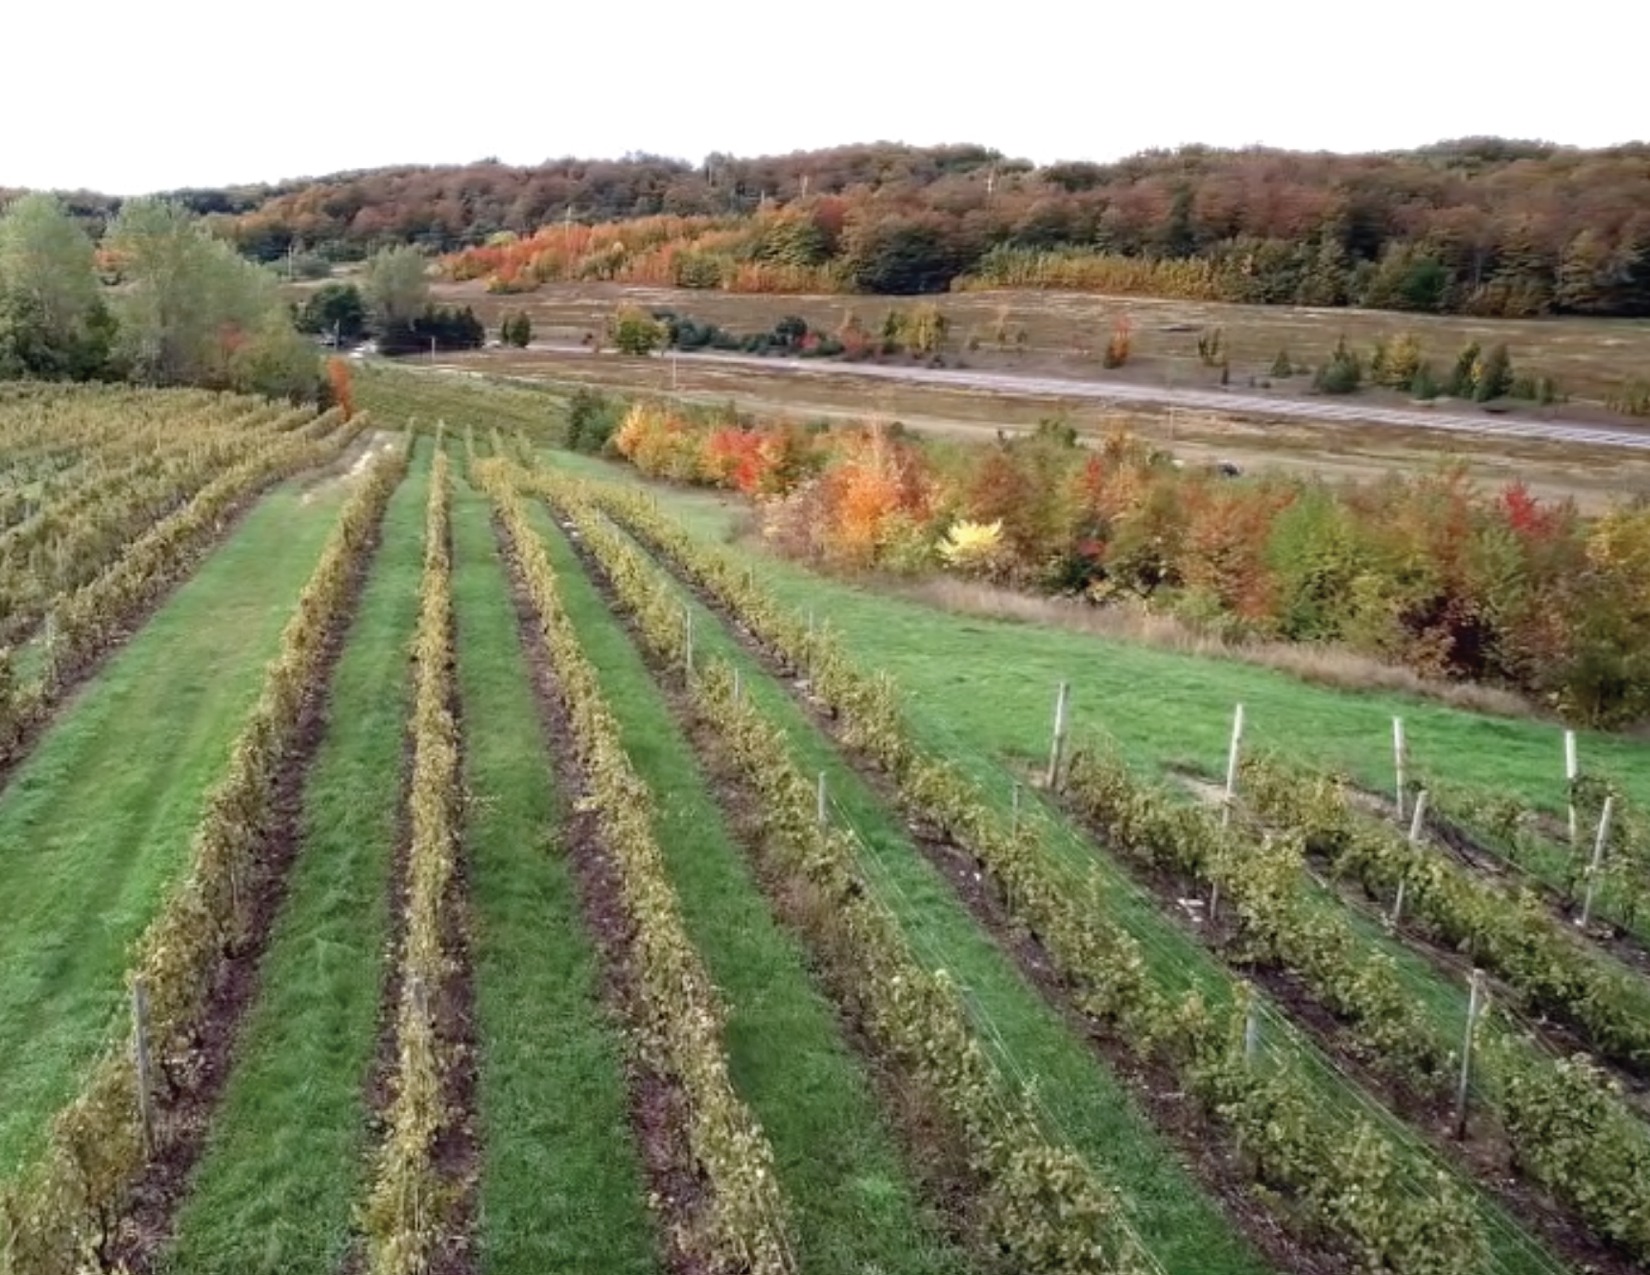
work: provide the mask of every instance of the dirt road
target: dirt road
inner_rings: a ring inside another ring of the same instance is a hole
[[[1397,408],[1347,401],[1274,397],[1236,391],[1180,389],[1069,378],[875,364],[812,361],[730,354],[681,353],[673,356],[685,362],[744,364],[798,376],[860,377],[991,393],[1045,395],[1114,404],[1142,403],[1221,413],[1241,413],[1328,423],[1389,425],[1393,427],[1650,451],[1650,430],[1605,427],[1578,422],[1500,417],[1484,412],[1423,408]]]

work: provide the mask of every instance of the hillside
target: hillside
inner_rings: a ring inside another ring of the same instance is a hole
[[[978,145],[919,148],[880,142],[751,159],[714,154],[700,164],[639,154],[616,160],[559,159],[528,168],[487,161],[461,166],[400,166],[259,186],[170,192],[254,258],[352,259],[392,242],[409,242],[438,253],[495,244],[461,263],[461,273],[494,276],[511,289],[565,276],[773,291],[930,292],[957,286],[1033,286],[1216,300],[1524,316],[1551,313],[1650,315],[1650,145],[1593,150],[1476,137],[1405,152],[1345,155],[1264,149],[1151,151],[1112,163],[1064,162],[1040,168]],[[81,192],[67,201],[81,216],[100,224],[119,202]],[[613,254],[613,239],[637,234],[660,252]],[[634,232],[592,237],[587,228],[661,218]],[[534,237],[526,248],[497,241]]]

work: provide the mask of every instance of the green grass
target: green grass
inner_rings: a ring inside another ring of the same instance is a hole
[[[163,1266],[169,1273],[327,1271],[337,1267],[350,1242],[353,1202],[359,1198],[366,1148],[365,1082],[375,1048],[383,957],[388,939],[388,876],[399,824],[401,754],[410,693],[406,654],[417,619],[428,457],[391,498],[382,543],[330,688],[328,731],[305,784],[302,844],[263,967],[261,994],[243,1029],[235,1067]]]
[[[290,484],[273,492],[113,660],[45,735],[0,796],[0,880],[4,881],[4,922],[0,927],[0,1170],[6,1173],[38,1147],[48,1117],[70,1096],[125,1008],[123,977],[131,948],[185,862],[205,795],[223,770],[233,740],[257,695],[280,633],[334,523],[342,491],[334,484],[305,495]]]
[[[1361,693],[1314,686],[1280,672],[1226,660],[1173,653],[1094,635],[1014,622],[961,616],[828,578],[757,550],[748,555],[763,585],[797,610],[811,609],[838,632],[858,661],[889,671],[908,695],[915,725],[935,742],[960,741],[999,760],[1046,758],[1056,684],[1072,682],[1074,735],[1103,732],[1138,766],[1190,765],[1208,774],[1223,774],[1234,704],[1246,705],[1246,748],[1270,748],[1313,764],[1345,767],[1379,792],[1391,790],[1391,717],[1404,716],[1413,774],[1435,773],[1456,783],[1513,792],[1546,809],[1564,809],[1563,733],[1555,724],[1489,717],[1390,693]],[[1650,748],[1633,737],[1584,733],[1580,741],[1581,764],[1618,776],[1639,805],[1650,806]],[[745,504],[734,497],[654,485],[660,505],[703,541],[724,542]],[[633,470],[557,450],[544,454],[549,463],[591,476],[638,484]]]
[[[938,1236],[936,1221],[917,1199],[861,1069],[840,1038],[834,1012],[807,975],[806,954],[794,937],[778,926],[729,832],[688,743],[637,651],[582,571],[559,530],[535,510],[560,578],[566,603],[619,722],[626,752],[657,798],[656,831],[691,934],[730,1010],[727,1044],[734,1082],[761,1122],[776,1152],[781,1182],[794,1209],[801,1269],[823,1275],[892,1271],[907,1275],[964,1269],[965,1261]]]
[[[554,1271],[637,1275],[657,1269],[642,1172],[629,1129],[617,1031],[600,1012],[594,951],[582,926],[571,874],[555,843],[564,798],[557,792],[485,499],[461,483],[454,493],[454,600],[465,741],[465,780],[470,796],[464,832],[469,861],[479,1044],[479,1123],[483,1153],[478,1240],[482,1269],[492,1275],[539,1275]]]
[[[927,963],[958,970],[957,944],[972,942],[960,905],[931,871],[910,873],[917,856],[901,828],[785,693],[729,638],[716,616],[694,601],[696,641],[704,651],[733,659],[743,670],[757,700],[789,733],[803,768],[825,773],[839,813],[859,835],[871,879],[896,913],[913,918],[908,930]],[[1049,833],[1044,847],[1071,870],[1075,881],[1093,867],[1100,872],[1106,909],[1140,944],[1146,962],[1159,984],[1177,992],[1196,985],[1212,1003],[1228,1001],[1234,982],[1215,957],[1168,920],[1154,897],[1135,885],[1114,861],[1037,801],[1027,804],[1026,817],[1041,820]],[[1037,1080],[1038,1092],[1053,1120],[1079,1148],[1090,1154],[1142,1208],[1139,1227],[1161,1259],[1173,1269],[1174,1244],[1185,1233],[1174,1216],[1152,1215],[1163,1194],[1149,1176],[1160,1165],[1150,1156],[1137,1163],[1106,1161],[1103,1141],[1085,1142],[1071,1119],[1082,1101],[1074,1096],[1051,1097],[1046,1070],[1035,1052],[1026,1054],[1002,1025],[1001,1015],[1015,1012],[1006,990],[995,1008],[978,997],[978,989],[965,979],[1005,1068]],[[1492,1200],[1478,1200],[1499,1270],[1536,1272],[1554,1269],[1551,1261]],[[1404,978],[1446,1029],[1458,1031],[1465,1014],[1460,991],[1440,981],[1422,958],[1371,933],[1394,953]],[[1279,1039],[1265,1043],[1291,1051],[1331,1105],[1368,1102],[1311,1047]],[[932,902],[947,924],[938,927],[913,901],[920,891],[937,888],[947,896]],[[1400,1143],[1417,1150],[1415,1136],[1391,1116],[1377,1121]],[[953,740],[946,752],[953,761],[971,762],[966,744]]]
[[[1024,979],[1012,960],[983,932],[943,878],[912,845],[901,825],[783,690],[731,639],[715,616],[695,603],[695,648],[735,662],[755,703],[787,732],[793,756],[806,773],[825,772],[834,817],[845,821],[858,836],[868,880],[900,923],[919,960],[930,968],[944,968],[960,985],[989,1048],[1009,1075],[1035,1081],[1037,1098],[1051,1130],[1094,1163],[1130,1204],[1134,1224],[1167,1271],[1219,1275],[1265,1271],[1266,1267],[1179,1163],[1177,1153],[1165,1142],[1119,1081]]]

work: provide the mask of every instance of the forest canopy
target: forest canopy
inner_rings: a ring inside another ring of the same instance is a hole
[[[163,196],[254,260],[325,265],[405,244],[429,254],[467,253],[456,274],[496,279],[505,291],[568,275],[750,290],[918,293],[973,286],[1049,287],[1200,299],[1523,316],[1548,313],[1650,316],[1650,143],[1587,151],[1541,142],[1469,137],[1408,151],[1353,155],[1191,146],[1143,153],[1112,163],[1062,162],[1040,167],[975,144],[923,148],[879,142],[752,159],[714,153],[699,164],[645,154],[610,160],[559,159],[524,168],[488,160],[461,166],[401,166],[255,186],[173,191]],[[81,191],[59,198],[95,239],[116,218],[122,201]],[[669,261],[638,264],[626,235],[648,239]],[[615,232],[593,240],[573,234],[593,227]]]

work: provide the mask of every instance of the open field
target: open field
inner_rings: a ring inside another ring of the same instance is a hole
[[[1507,344],[1518,369],[1555,378],[1577,403],[1541,410],[1566,415],[1602,402],[1650,365],[1650,320],[1494,320],[1356,310],[1234,305],[1031,291],[967,292],[930,297],[808,296],[759,295],[593,283],[548,285],[531,294],[497,296],[472,283],[436,285],[438,299],[471,305],[493,331],[504,314],[525,310],[532,318],[536,340],[576,345],[589,334],[600,335],[607,316],[620,304],[670,310],[741,333],[769,330],[781,317],[798,314],[819,330],[833,332],[851,311],[873,331],[890,308],[933,302],[949,321],[951,353],[972,368],[1119,381],[1171,388],[1214,388],[1220,370],[1202,365],[1197,353],[1197,333],[1214,326],[1223,329],[1234,389],[1264,377],[1281,348],[1296,362],[1316,366],[1325,360],[1342,336],[1366,355],[1377,339],[1408,331],[1419,337],[1425,354],[1443,374],[1466,343]],[[1102,368],[1100,359],[1115,320],[1124,314],[1135,326],[1135,353],[1128,366],[1113,373]],[[1026,333],[1023,352],[995,348],[998,326]],[[1274,383],[1273,391],[1286,398],[1306,393],[1308,377]],[[1358,396],[1371,402],[1403,402],[1377,392]],[[971,336],[979,339],[979,349],[968,350]]]
[[[1454,820],[1453,790],[1494,793],[1550,832],[1566,815],[1562,732],[1550,722],[1308,684],[1281,671],[1039,623],[969,614],[811,573],[744,537],[738,505],[545,446],[562,403],[553,393],[484,391],[464,377],[381,374],[356,385],[377,434],[352,452],[366,415],[251,422],[218,515],[191,514],[219,478],[177,480],[169,518],[207,520],[174,564],[136,540],[89,549],[82,573],[115,616],[81,641],[75,682],[35,701],[0,793],[0,845],[15,918],[0,941],[0,1275],[314,1271],[454,1275],[904,1275],[1629,1275],[1650,1260],[1650,946],[1614,918],[1573,925],[1554,838],[1529,860],[1488,839],[1458,846],[1436,814],[1410,843],[1392,808],[1391,718],[1405,718],[1413,772]],[[1582,770],[1614,779],[1629,838],[1650,801],[1647,745],[1627,735],[1581,734]],[[6,434],[0,398],[0,448],[37,459],[74,426],[73,404]],[[98,409],[169,430],[181,405],[135,393]],[[1050,715],[1059,682],[1071,685],[1071,735],[1049,777]],[[48,514],[77,489],[41,461],[31,496]],[[1230,802],[1221,789],[1235,704],[1248,720]],[[58,616],[74,583],[18,576]],[[61,472],[130,464],[71,446]],[[1612,877],[1610,918],[1635,897]]]
[[[1000,756],[1034,760],[1045,749],[1055,686],[1070,679],[1078,723],[1112,736],[1137,761],[1215,774],[1223,765],[1232,704],[1246,703],[1249,737],[1258,746],[1292,751],[1307,739],[1319,763],[1349,769],[1372,787],[1383,787],[1390,770],[1390,718],[1397,712],[1408,720],[1410,742],[1424,766],[1447,763],[1463,782],[1513,789],[1553,809],[1563,796],[1562,731],[1550,724],[1489,718],[1383,694],[1354,695],[1306,686],[1284,674],[1148,649],[1099,635],[1057,631],[1037,624],[954,616],[917,602],[818,576],[740,539],[740,551],[779,600],[829,624],[859,657],[885,669],[912,696],[917,713],[935,716],[951,734],[981,731],[980,743]],[[737,533],[742,513],[736,501],[711,493],[649,488],[682,526],[707,545],[723,544]],[[1581,751],[1633,785],[1638,799],[1650,803],[1650,774],[1643,773],[1644,744],[1618,735],[1582,735]],[[633,472],[605,462],[557,453],[555,464],[611,482],[635,485]]]

